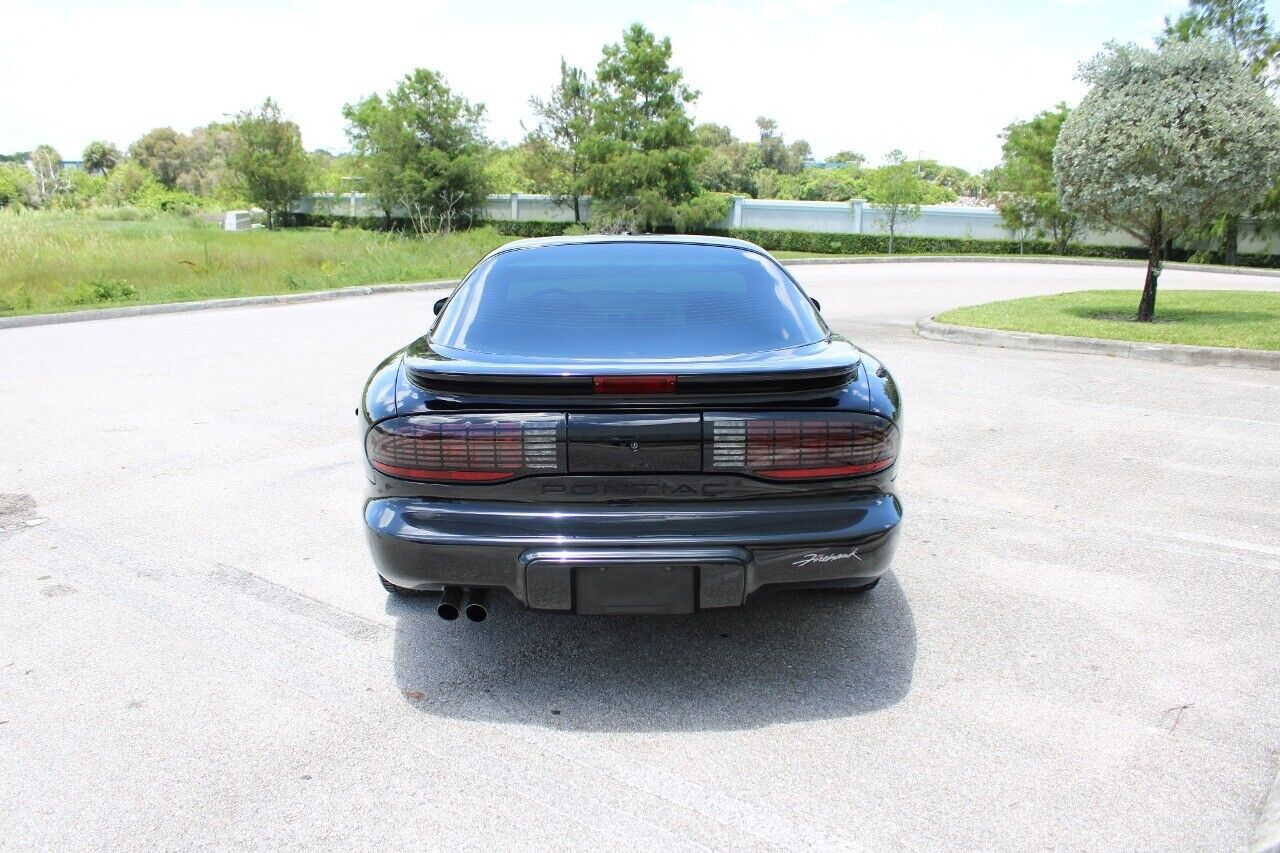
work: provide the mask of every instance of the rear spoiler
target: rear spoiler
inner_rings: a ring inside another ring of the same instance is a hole
[[[704,372],[674,375],[675,392],[659,394],[598,394],[594,375],[531,375],[492,373],[462,373],[439,371],[405,362],[406,376],[414,385],[424,390],[449,396],[499,396],[526,399],[549,398],[582,398],[583,404],[620,402],[693,404],[704,401],[745,400],[750,398],[797,397],[818,396],[839,390],[857,378],[860,361],[845,365],[816,367],[808,369],[735,373]]]

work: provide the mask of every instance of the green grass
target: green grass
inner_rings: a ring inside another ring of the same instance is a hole
[[[365,231],[307,228],[229,233],[212,223],[166,215],[123,221],[72,213],[44,212],[0,213],[0,316],[133,304],[184,301],[250,295],[286,293],[387,282],[406,282],[460,277],[487,252],[511,239],[486,228],[427,238]]]
[[[997,329],[1122,340],[1272,350],[1280,350],[1280,292],[1185,290],[1167,290],[1158,292],[1155,323],[1139,323],[1134,320],[1140,293],[1135,290],[1092,290],[995,302],[950,310],[933,318],[942,323]]]

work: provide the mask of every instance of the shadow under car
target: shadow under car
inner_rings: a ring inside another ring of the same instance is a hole
[[[543,726],[571,730],[620,732],[734,730],[807,720],[839,718],[878,710],[900,701],[909,691],[916,653],[916,633],[911,609],[892,571],[865,596],[826,590],[778,590],[755,597],[746,606],[673,617],[576,616],[520,610],[510,600],[495,600],[484,625],[442,621],[436,614],[437,596],[388,601],[388,612],[397,617],[394,646],[394,680],[413,706],[425,713],[452,718]]]

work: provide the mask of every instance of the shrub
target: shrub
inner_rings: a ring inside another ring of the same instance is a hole
[[[12,163],[0,163],[0,207],[11,205],[15,207],[22,205],[28,200],[31,181],[31,175],[23,165]]]
[[[24,311],[30,311],[34,305],[34,300],[29,290],[25,286],[21,285],[5,294],[0,294],[0,313],[14,313]]]
[[[721,234],[750,241],[768,250],[857,255],[888,253],[888,234],[845,234],[759,229],[725,229],[705,232]],[[1031,255],[1055,255],[1055,246],[1050,240],[1030,240],[1023,242],[1012,240],[909,236],[896,236],[894,240],[895,253],[908,254],[966,255],[971,254],[1018,255],[1025,246],[1025,253]],[[1140,247],[1073,244],[1068,247],[1067,256],[1110,258],[1144,258],[1145,250]]]
[[[571,222],[495,220],[492,224],[497,232],[502,235],[527,238],[537,237],[558,236],[565,234],[568,228],[575,223]]]
[[[137,288],[120,279],[99,277],[73,287],[64,299],[67,303],[73,305],[89,305],[101,303],[130,301],[138,296]]]
[[[674,207],[674,228],[681,233],[693,233],[706,229],[727,218],[733,197],[729,194],[704,192]]]
[[[136,161],[126,161],[109,173],[106,185],[99,196],[102,203],[112,206],[123,206],[132,204],[135,197],[145,186],[158,183],[154,175]]]

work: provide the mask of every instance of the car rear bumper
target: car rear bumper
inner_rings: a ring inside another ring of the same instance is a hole
[[[527,608],[591,613],[675,613],[743,604],[751,595],[770,587],[868,584],[886,571],[895,548],[902,507],[893,494],[876,492],[795,499],[629,504],[567,503],[556,505],[401,497],[370,499],[365,506],[366,533],[378,572],[397,586],[422,590],[453,586],[504,589]]]

